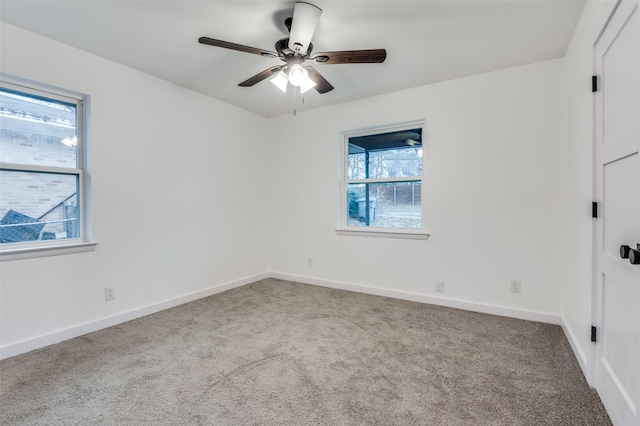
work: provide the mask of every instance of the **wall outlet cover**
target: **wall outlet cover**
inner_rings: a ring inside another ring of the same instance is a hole
[[[115,300],[115,287],[105,287],[105,301]]]

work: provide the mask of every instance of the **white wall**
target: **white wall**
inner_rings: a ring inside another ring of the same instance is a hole
[[[591,203],[594,199],[593,192],[593,136],[592,132],[593,114],[593,96],[591,92],[591,77],[593,73],[593,45],[597,32],[602,24],[603,15],[609,7],[605,1],[588,1],[583,11],[582,15],[563,61],[564,73],[563,77],[565,94],[567,100],[565,125],[567,129],[567,137],[562,146],[562,156],[566,159],[561,171],[563,214],[562,264],[563,282],[562,314],[565,328],[572,337],[571,341],[577,358],[588,380],[593,385],[590,369],[592,354],[592,345],[590,341],[590,328],[592,324],[592,234]]]
[[[591,320],[590,242],[591,162],[590,116],[591,34],[604,2],[594,1],[587,4],[566,58],[513,68],[268,120],[204,96],[2,23],[1,71],[92,95],[92,155],[94,236],[99,242],[97,252],[0,263],[1,343],[3,355],[48,341],[39,336],[69,336],[95,325],[108,325],[104,318],[122,319],[168,300],[200,295],[219,285],[238,284],[267,273],[328,285],[362,286],[361,290],[448,304],[448,299],[475,307],[506,308],[506,313],[533,312],[551,320],[562,316],[583,369],[589,360],[588,330]],[[428,241],[337,236],[338,206],[339,132],[348,130],[425,118],[425,179],[428,226],[432,234]],[[104,286],[116,285],[116,301],[104,302]],[[522,294],[509,293],[509,279],[522,279]],[[433,280],[445,279],[445,293],[434,293]],[[307,267],[307,257],[314,258],[314,267]],[[183,226],[172,226],[179,217]]]
[[[565,138],[563,121],[562,60],[553,60],[417,88],[335,106],[271,119],[274,141],[272,153],[274,188],[270,195],[272,217],[271,270],[282,275],[330,285],[345,283],[389,290],[399,295],[440,295],[433,291],[434,279],[445,279],[445,291],[441,296],[467,302],[538,312],[559,318],[562,292],[560,224],[563,212],[560,169],[564,164],[562,144]],[[338,208],[339,133],[342,131],[425,118],[425,180],[428,228],[433,235],[426,241],[336,235]],[[510,279],[522,279],[522,294],[509,292]],[[315,259],[313,267],[307,267],[307,257]]]
[[[1,262],[1,344],[4,356],[108,324],[104,319],[114,317],[116,322],[155,309],[148,307],[194,293],[201,295],[222,284],[236,283],[267,271],[266,219],[258,212],[265,203],[263,184],[267,166],[263,160],[267,147],[262,137],[266,119],[175,85],[6,24],[1,24],[1,72],[91,95],[91,159],[93,206],[93,236],[99,243],[95,252],[6,262]],[[104,302],[104,286],[116,286],[116,301]]]

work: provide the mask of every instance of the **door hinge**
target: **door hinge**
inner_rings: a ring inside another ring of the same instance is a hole
[[[596,342],[597,340],[597,328],[594,326],[592,326],[591,329],[591,342]]]
[[[592,218],[598,218],[598,203],[596,202],[592,202]]]
[[[592,92],[597,92],[598,88],[597,82],[598,80],[597,75],[593,75],[592,78]]]

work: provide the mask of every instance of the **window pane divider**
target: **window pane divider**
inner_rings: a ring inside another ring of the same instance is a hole
[[[2,170],[23,172],[30,173],[48,173],[57,174],[80,175],[82,170],[78,168],[69,168],[61,167],[45,166],[25,164],[9,163],[0,163],[0,169]]]
[[[395,183],[414,182],[418,182],[422,181],[422,177],[401,177],[397,178],[376,178],[362,179],[348,180],[346,184],[357,184],[378,183]]]

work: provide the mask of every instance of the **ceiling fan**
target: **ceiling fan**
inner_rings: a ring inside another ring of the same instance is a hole
[[[302,94],[313,87],[319,94],[327,93],[335,88],[312,66],[304,63],[311,62],[323,64],[383,63],[386,58],[386,49],[379,49],[336,51],[311,54],[313,47],[311,40],[317,26],[322,10],[314,5],[304,2],[295,2],[293,17],[285,19],[285,25],[290,33],[288,37],[278,40],[275,45],[275,52],[206,37],[198,38],[199,43],[258,55],[270,58],[280,58],[285,64],[271,67],[240,83],[240,87],[250,87],[270,77],[271,82],[285,92],[288,84],[299,87]]]

